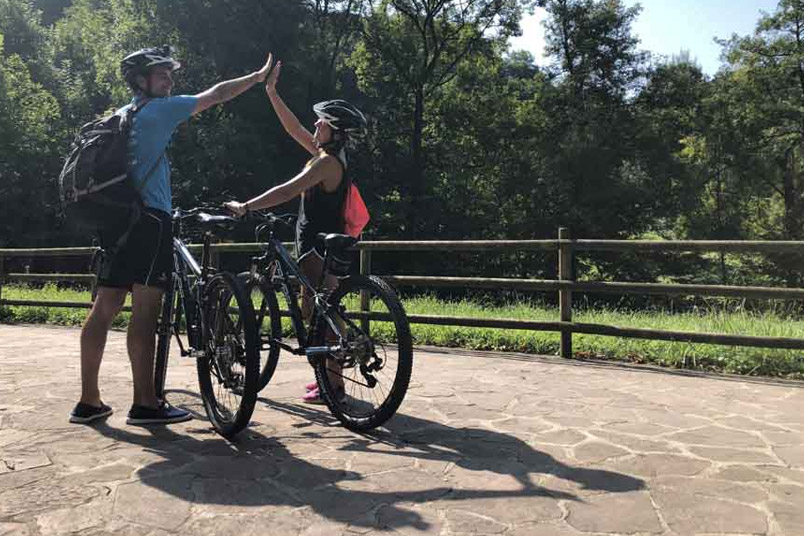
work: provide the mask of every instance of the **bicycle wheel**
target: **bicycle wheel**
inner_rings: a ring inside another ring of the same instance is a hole
[[[243,288],[232,274],[223,272],[216,275],[210,279],[204,292],[203,323],[203,355],[198,357],[197,362],[200,390],[207,414],[212,424],[221,435],[230,438],[247,426],[252,415],[256,401],[258,376],[258,352],[259,346],[253,308]]]
[[[242,272],[237,276],[240,283],[244,286],[246,293],[250,298],[256,317],[256,324],[258,331],[258,339],[260,344],[259,359],[259,366],[260,372],[258,386],[258,391],[262,390],[269,382],[275,372],[281,350],[277,343],[282,340],[282,329],[280,311],[275,292],[271,285],[262,276],[252,277],[250,272]]]
[[[408,320],[402,305],[392,288],[379,277],[354,275],[343,280],[330,297],[331,317],[345,336],[346,348],[340,352],[312,359],[316,377],[323,399],[332,413],[351,431],[365,432],[383,424],[397,411],[407,391],[412,370],[412,343]],[[321,318],[314,338],[319,345],[337,343],[331,329]]]
[[[154,378],[154,385],[157,399],[164,400],[164,390],[170,346],[170,341],[172,334],[172,326],[178,293],[176,291],[176,286],[178,282],[174,273],[170,288],[163,294],[162,301],[162,307],[157,327],[157,345],[155,355]]]

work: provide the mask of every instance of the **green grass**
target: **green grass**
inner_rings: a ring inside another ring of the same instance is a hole
[[[77,326],[82,324],[89,309],[59,308],[40,306],[13,306],[0,309],[0,321],[19,323],[46,323],[70,326]],[[3,286],[2,293],[3,299],[14,300],[25,300],[90,302],[90,295],[89,291],[63,288],[51,284],[41,288],[33,288],[26,286]],[[127,326],[130,313],[123,312],[115,320],[112,326],[118,328]],[[126,304],[130,306],[130,297],[126,299]]]
[[[575,356],[581,358],[607,359],[660,365],[669,367],[719,371],[742,374],[776,376],[804,379],[804,351],[784,350],[656,341],[577,334],[572,337]],[[804,338],[804,321],[773,313],[758,313],[739,309],[729,310],[723,304],[689,313],[671,314],[661,311],[632,311],[583,308],[574,312],[575,322],[679,331]],[[415,344],[483,350],[512,351],[540,354],[557,354],[560,336],[556,333],[520,330],[439,326],[413,324],[412,329]],[[419,297],[405,300],[404,305],[409,314],[518,319],[537,321],[556,321],[559,313],[555,308],[521,303],[499,306],[467,301],[441,301],[431,297]],[[0,313],[0,320],[9,322],[81,325],[87,310],[40,307],[8,307]],[[21,286],[7,286],[3,288],[3,297],[7,299],[35,299],[55,301],[89,301],[88,292],[60,289],[51,284],[39,290]],[[115,326],[124,326],[129,318],[124,313],[116,321]]]

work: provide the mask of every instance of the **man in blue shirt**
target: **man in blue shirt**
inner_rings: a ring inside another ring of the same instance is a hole
[[[171,280],[172,262],[172,242],[170,169],[165,151],[176,128],[191,117],[215,105],[231,100],[256,84],[264,82],[271,65],[271,56],[260,70],[243,77],[222,82],[197,95],[171,96],[173,84],[172,73],[181,66],[172,56],[170,46],[143,49],[126,56],[121,63],[121,70],[135,97],[128,106],[136,106],[129,143],[129,172],[139,186],[146,209],[124,244],[111,256],[104,259],[98,283],[97,297],[81,331],[81,368],[82,390],[81,399],[70,414],[70,422],[89,423],[112,414],[112,409],[102,402],[98,385],[98,374],[108,332],[116,315],[120,312],[128,292],[132,292],[132,313],[127,336],[128,351],[132,369],[134,390],[132,406],[128,414],[127,423],[136,425],[179,422],[191,419],[190,414],[156,398],[153,380],[153,365],[155,349],[155,334],[162,294]],[[101,234],[101,245],[105,247],[116,242],[116,237]]]

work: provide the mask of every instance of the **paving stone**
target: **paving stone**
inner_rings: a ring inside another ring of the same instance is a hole
[[[414,468],[416,460],[415,457],[407,453],[396,453],[358,452],[352,458],[349,464],[350,470],[363,475],[369,475],[382,472],[395,471],[406,468]]]
[[[670,528],[678,534],[765,534],[768,529],[767,519],[764,513],[757,508],[716,498],[707,497],[676,488],[667,490],[653,489],[651,494],[659,508],[663,518]]]
[[[540,523],[538,524],[525,524],[517,526],[506,532],[506,536],[583,536],[585,533],[580,532],[565,523]]]
[[[740,482],[773,482],[777,480],[773,475],[768,472],[765,467],[763,471],[749,467],[732,465],[713,473],[712,478],[728,480]]]
[[[257,515],[253,512],[245,514],[204,514],[191,517],[173,534],[184,534],[202,536],[263,536],[267,534],[279,536],[298,536],[307,524],[315,521],[293,512],[274,513],[274,515]]]
[[[765,446],[761,439],[754,434],[722,427],[718,426],[708,426],[694,430],[681,432],[668,436],[668,439],[685,443],[689,445],[701,445],[723,447],[727,447],[760,448]]]
[[[501,420],[493,421],[492,425],[495,429],[505,433],[524,434],[536,434],[544,432],[552,428],[554,425],[549,424],[538,418],[516,417],[510,417]]]
[[[534,435],[533,442],[540,444],[544,443],[549,444],[555,444],[569,446],[576,445],[587,439],[587,436],[575,430],[568,429],[558,430]]]
[[[391,505],[381,505],[375,513],[375,519],[374,528],[383,533],[389,533],[407,536],[419,536],[423,534],[441,534],[445,523],[444,519],[435,509],[425,508],[417,504],[401,502]],[[321,536],[328,536],[332,533],[320,532]],[[313,536],[313,534],[308,535],[304,532],[302,536]]]
[[[97,496],[101,493],[98,489],[80,485],[76,486],[64,480],[41,479],[20,487],[10,489],[0,494],[0,519],[26,513],[42,512],[47,510],[78,506]]]
[[[643,533],[654,534],[663,532],[663,528],[653,507],[648,492],[633,492],[614,495],[602,495],[589,498],[582,502],[567,503],[569,514],[567,518],[567,523],[581,532],[608,533]]]
[[[804,449],[804,389],[762,381],[675,374],[510,354],[417,349],[414,383],[397,415],[373,434],[359,436],[344,429],[324,407],[305,406],[298,400],[311,376],[306,360],[287,357],[259,399],[250,428],[230,443],[216,435],[206,420],[198,391],[194,361],[174,360],[168,375],[168,399],[197,413],[197,420],[165,427],[134,427],[124,424],[132,387],[123,331],[111,332],[101,377],[104,399],[118,412],[95,426],[70,425],[66,419],[79,393],[78,329],[0,325],[0,459],[12,462],[0,464],[0,534],[71,534],[85,536],[173,536],[177,534],[344,536],[379,534],[426,535],[498,534],[521,536],[720,534],[802,534],[804,474],[800,456]],[[658,525],[655,505],[668,525]]]
[[[477,514],[470,511],[456,510],[448,510],[445,514],[446,524],[451,534],[480,534],[484,535],[501,534],[507,529],[506,525],[489,518]]]
[[[610,463],[607,466],[616,471],[623,471],[637,476],[653,478],[658,476],[677,475],[684,475],[689,476],[698,474],[711,465],[708,462],[679,455],[665,454],[647,454],[643,455],[637,455],[631,458]]]
[[[611,423],[603,427],[605,430],[615,432],[630,434],[635,436],[650,437],[668,433],[675,431],[667,426],[663,426],[649,422],[618,422],[616,423]]]
[[[801,505],[804,504],[804,486],[787,484],[771,484],[767,486],[767,488],[774,498],[780,501]]]
[[[646,439],[627,434],[616,433],[603,430],[599,430],[593,429],[588,432],[596,437],[603,439],[618,446],[636,453],[678,453],[679,449],[666,441]]]
[[[769,502],[767,506],[772,513],[773,518],[780,528],[780,534],[791,535],[799,535],[804,534],[804,511],[802,511],[801,504],[794,504],[782,502]]]
[[[639,419],[643,424],[652,424],[660,427],[664,432],[685,429],[696,428],[706,426],[711,424],[711,420],[704,416],[689,413],[684,413],[680,404],[676,401],[666,409],[638,408],[636,412]],[[696,405],[688,409],[698,412],[702,409],[700,406]],[[657,401],[648,398],[648,403]]]
[[[752,432],[758,431],[762,432],[764,437],[769,433],[784,434],[786,431],[780,426],[761,421],[757,419],[744,416],[732,416],[716,420],[718,423],[730,428]]]
[[[793,483],[797,483],[804,486],[804,470],[791,469],[784,467],[770,466],[760,468],[764,471],[781,478],[774,479],[774,481],[779,481],[782,479],[789,480]]]
[[[5,472],[19,472],[31,469],[45,467],[51,465],[51,460],[45,453],[39,452],[10,452],[0,454],[0,473]]]
[[[105,498],[72,508],[68,508],[47,512],[36,519],[39,531],[42,536],[84,532],[88,532],[90,529],[102,527],[108,522],[113,506],[113,502]]]
[[[35,436],[35,433],[9,428],[4,429],[0,426],[0,448],[7,448],[10,446],[21,443],[25,444],[29,444],[31,438]]]
[[[724,448],[720,447],[694,447],[689,447],[689,451],[703,458],[714,461],[736,463],[763,464],[773,464],[778,463],[776,458],[766,452],[758,450]]]
[[[804,447],[800,446],[794,447],[774,447],[773,449],[777,456],[783,460],[788,466],[795,468],[804,468]]]
[[[19,536],[28,536],[31,532],[26,524],[20,523],[6,523],[0,522],[0,536],[10,535]]]
[[[295,507],[303,504],[289,491],[270,482],[249,480],[214,478],[197,478],[192,481],[191,489],[193,499],[199,510],[211,515],[253,513],[255,509],[259,507],[261,513],[274,514],[287,510],[287,506]]]
[[[120,485],[117,489],[114,508],[115,514],[133,522],[157,528],[168,530],[175,530],[183,524],[190,514],[190,507],[195,498],[192,488],[193,477],[189,476],[162,477]]]
[[[362,481],[348,481],[309,491],[304,496],[304,500],[316,515],[339,523],[354,524],[358,526],[373,526],[374,520],[373,512],[382,504],[397,504],[397,495],[402,495],[405,502],[404,494],[383,493],[375,489],[371,483]]]
[[[476,489],[461,489],[447,495],[436,504],[439,509],[469,511],[487,518],[495,520],[500,523],[519,524],[534,522],[556,521],[562,519],[563,513],[559,505],[558,499],[550,495],[548,490],[540,488],[531,488],[512,491],[507,491]]]
[[[622,448],[606,443],[594,441],[589,441],[573,447],[573,453],[576,460],[581,463],[600,462],[609,458],[614,458],[628,454],[629,452]]]
[[[801,433],[789,431],[776,432],[766,431],[762,433],[763,438],[770,444],[774,446],[796,446],[804,448],[804,442]]]
[[[692,477],[659,477],[652,482],[651,490],[671,491],[676,490],[680,493],[690,493],[696,496],[718,498],[749,504],[757,504],[768,500],[768,494],[760,485],[752,483],[728,481],[724,480]]]

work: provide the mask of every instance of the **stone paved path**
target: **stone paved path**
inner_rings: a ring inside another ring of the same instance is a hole
[[[372,438],[353,434],[336,425],[323,408],[304,406],[296,402],[311,374],[303,360],[284,356],[275,379],[264,392],[251,428],[234,444],[212,434],[198,399],[194,362],[176,360],[169,370],[170,401],[200,414],[190,423],[149,429],[127,426],[124,421],[131,394],[124,333],[112,332],[101,374],[105,401],[117,410],[107,423],[91,427],[69,424],[66,418],[78,394],[78,329],[0,325],[0,534],[163,535],[171,534],[254,535],[439,534],[498,534],[510,536],[746,534],[804,535],[804,384],[710,377],[510,355],[418,350],[412,388],[398,416]]]

